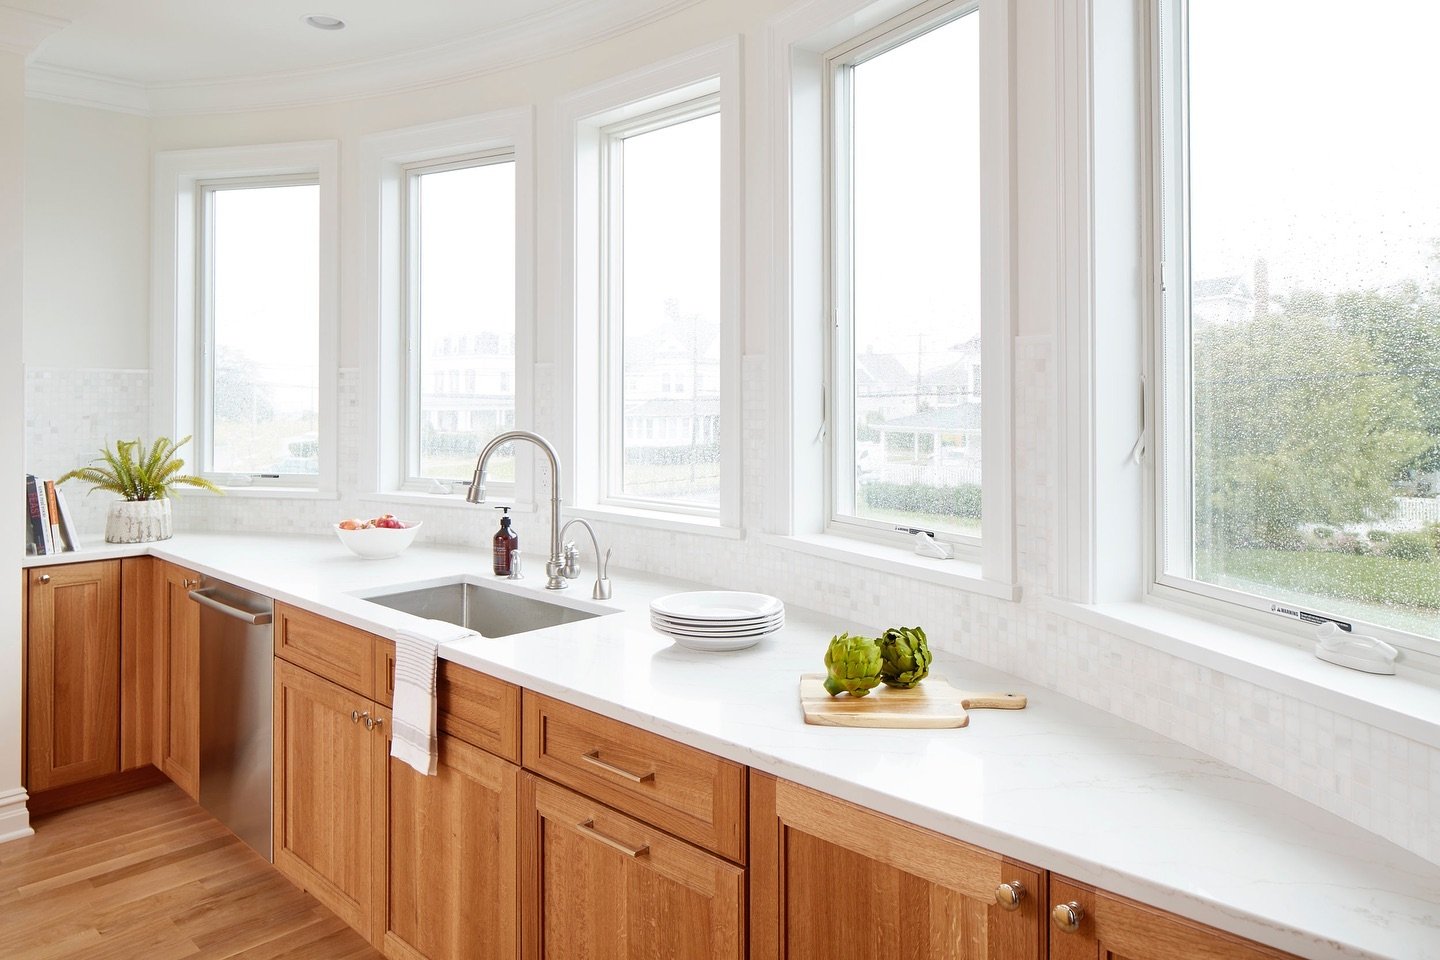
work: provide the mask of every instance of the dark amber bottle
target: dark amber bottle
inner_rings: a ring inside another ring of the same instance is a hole
[[[500,528],[493,537],[493,558],[492,565],[495,576],[509,576],[512,571],[511,561],[513,552],[518,550],[518,536],[511,528],[511,519],[508,515],[509,507],[497,507],[503,511]]]

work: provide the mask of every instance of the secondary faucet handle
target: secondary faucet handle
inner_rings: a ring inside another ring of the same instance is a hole
[[[561,572],[564,577],[572,580],[579,577],[581,570],[579,562],[579,552],[574,541],[565,541],[563,549],[564,564]]]
[[[519,550],[512,550],[510,553],[510,570],[507,579],[514,580],[520,580],[525,579],[521,570],[521,556]]]

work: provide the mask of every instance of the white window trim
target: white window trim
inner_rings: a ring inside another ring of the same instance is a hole
[[[741,522],[741,357],[744,331],[743,154],[739,39],[727,39],[592,86],[561,99],[556,110],[558,152],[555,157],[561,261],[557,304],[556,427],[562,453],[571,465],[561,496],[587,513],[622,523],[671,515],[678,523],[739,529]],[[605,411],[601,403],[604,354],[601,341],[602,157],[605,129],[668,107],[718,95],[721,135],[720,391],[720,498],[718,511],[689,509],[663,503],[604,497],[601,471],[605,464],[601,444]]]
[[[1163,369],[1158,325],[1162,320],[1160,147],[1156,105],[1160,103],[1159,18],[1146,10],[1085,0],[1063,0],[1055,22],[1062,66],[1056,87],[1066,96],[1058,106],[1061,289],[1056,345],[1060,382],[1057,389],[1059,535],[1055,612],[1137,637],[1126,623],[1165,625],[1145,628],[1156,647],[1245,676],[1223,664],[1245,661],[1259,682],[1279,683],[1281,658],[1297,671],[1292,650],[1311,658],[1314,628],[1262,610],[1246,595],[1189,580],[1182,586],[1162,574],[1160,499],[1164,423],[1160,416],[1156,373]],[[1377,634],[1403,650],[1398,672],[1431,684],[1440,673],[1440,652],[1433,640],[1352,620],[1362,632]],[[1323,664],[1318,679],[1305,669],[1301,686],[1345,685],[1350,671]],[[1364,684],[1356,699],[1371,699],[1371,688]],[[1184,282],[1171,264],[1169,283]]]
[[[769,278],[770,344],[771,450],[774,484],[767,497],[765,525],[774,543],[813,553],[817,541],[851,558],[876,555],[876,543],[858,529],[841,536],[829,531],[828,496],[815,495],[830,484],[826,452],[827,298],[824,178],[826,52],[898,18],[929,17],[952,0],[857,2],[853,0],[819,0],[781,15],[767,26],[765,41],[768,85],[773,105],[769,243],[753,245],[751,270]],[[1014,13],[1012,0],[981,0],[981,117],[982,235],[982,422],[984,510],[980,550],[969,560],[921,561],[958,589],[972,589],[976,580],[987,584],[980,592],[1017,597],[1014,545],[1011,359],[1014,328],[1012,225],[1016,205],[1011,178],[1014,135],[1012,120],[1011,55]],[[905,542],[896,535],[879,544],[904,552]]]
[[[408,360],[404,346],[408,332],[406,236],[409,226],[405,205],[407,179],[415,166],[462,160],[503,150],[513,154],[516,181],[515,220],[516,426],[529,427],[534,417],[535,301],[535,218],[533,110],[523,107],[369,135],[360,140],[360,194],[363,222],[360,273],[367,278],[360,290],[362,393],[360,492],[366,501],[466,507],[464,485],[449,485],[449,493],[439,493],[434,484],[409,481]],[[534,483],[550,481],[535,475],[532,451],[527,444],[516,449],[516,483],[493,483],[493,504],[516,504],[524,511],[532,510]]]
[[[155,154],[152,218],[152,257],[151,430],[177,438],[198,433],[199,373],[197,347],[201,320],[197,286],[199,247],[197,213],[198,196],[205,181],[295,176],[315,177],[319,187],[319,471],[314,483],[300,483],[292,477],[279,482],[215,475],[230,494],[243,496],[336,498],[337,494],[338,432],[337,404],[339,243],[338,220],[338,144],[334,140],[162,152]]]

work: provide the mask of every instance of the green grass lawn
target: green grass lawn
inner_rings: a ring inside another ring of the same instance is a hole
[[[1316,606],[1316,598],[1331,598],[1319,605],[1338,614],[1363,618],[1430,635],[1440,634],[1440,562],[1408,561],[1388,557],[1355,555],[1336,552],[1241,549],[1197,555],[1197,579],[1255,593],[1275,595],[1277,589],[1284,592],[1280,599]]]

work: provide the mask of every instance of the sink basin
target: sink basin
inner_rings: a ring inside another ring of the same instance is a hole
[[[497,638],[588,619],[616,611],[583,608],[550,602],[463,580],[420,586],[409,585],[360,594],[362,599],[416,616],[443,621],[477,631],[486,637]]]

